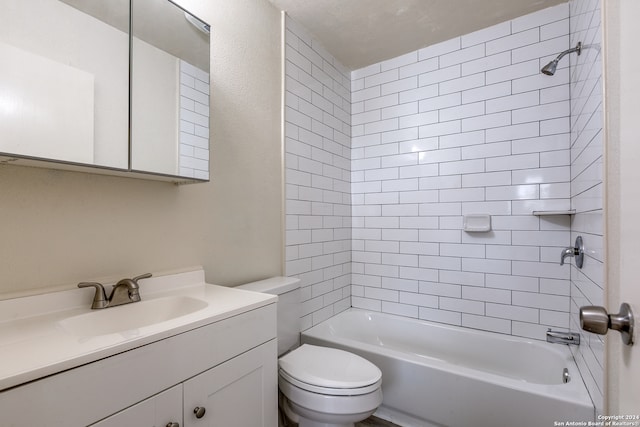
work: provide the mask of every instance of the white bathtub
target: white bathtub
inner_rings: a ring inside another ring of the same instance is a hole
[[[302,342],[344,349],[360,355],[377,365],[383,372],[383,403],[375,415],[404,426],[498,427],[507,426],[532,427],[553,427],[555,422],[580,421],[593,421],[595,414],[592,403],[569,350],[566,345],[551,344],[493,333],[445,325],[374,312],[350,309],[302,333]],[[563,368],[568,368],[571,380],[567,383],[563,383]]]

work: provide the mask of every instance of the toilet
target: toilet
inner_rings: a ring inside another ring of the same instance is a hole
[[[302,427],[353,427],[355,422],[362,421],[374,413],[382,401],[381,378],[382,374],[379,368],[362,357],[342,350],[305,344],[299,347],[300,280],[296,278],[282,277],[272,278],[239,286],[238,289],[248,290],[278,295],[277,322],[278,353],[279,359],[278,365],[279,403],[280,408],[290,423],[295,423]]]

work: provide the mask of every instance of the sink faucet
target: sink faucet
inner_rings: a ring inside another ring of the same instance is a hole
[[[147,273],[130,279],[128,278],[120,279],[113,287],[110,295],[107,299],[104,287],[101,283],[95,282],[82,282],[77,285],[79,288],[94,287],[95,291],[93,302],[91,308],[94,309],[101,309],[140,301],[138,280],[152,277],[152,273]]]

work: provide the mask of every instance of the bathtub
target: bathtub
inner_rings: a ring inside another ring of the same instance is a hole
[[[587,423],[594,420],[595,414],[594,408],[570,351],[566,345],[551,344],[493,333],[434,323],[352,308],[303,332],[301,342],[338,348],[358,354],[376,364],[383,373],[383,403],[376,413],[379,417],[404,426],[498,427],[505,426],[534,427],[549,427],[570,421]],[[567,367],[570,377],[569,382],[563,383],[563,372]]]

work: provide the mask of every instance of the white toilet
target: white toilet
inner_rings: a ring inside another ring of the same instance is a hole
[[[342,350],[305,344],[299,347],[300,280],[295,278],[276,277],[250,283],[237,288],[278,295],[279,299],[277,309],[279,370],[280,408],[291,422],[299,424],[299,427],[353,427],[355,422],[361,421],[373,414],[382,401],[381,372],[374,364],[359,356]]]

